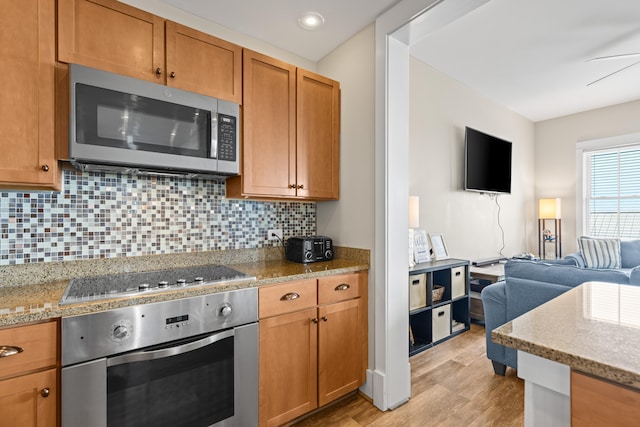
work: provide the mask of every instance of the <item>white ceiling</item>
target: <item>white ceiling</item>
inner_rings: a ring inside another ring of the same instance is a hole
[[[587,62],[588,59],[601,56],[640,52],[640,0],[491,0],[470,13],[423,38],[411,47],[412,55],[433,67],[535,122],[568,114],[640,99],[640,63],[588,87],[588,83],[640,60],[640,56],[605,61]],[[372,22],[382,13],[400,0],[161,0],[167,3],[224,26],[262,40],[270,44],[316,62]],[[325,26],[313,33],[297,26],[299,13],[311,10],[319,12],[325,17]]]
[[[341,44],[366,27],[391,6],[401,0],[219,0],[161,0],[164,2],[218,24],[267,42],[272,45],[307,59],[317,62]],[[297,19],[303,12],[318,11],[325,19],[325,25],[314,31],[305,30],[298,26]]]
[[[535,122],[568,114],[640,99],[640,64],[587,87],[588,83],[640,60],[640,56],[606,61],[585,62],[594,57],[640,52],[640,0],[491,0],[470,13],[428,36],[412,47],[412,54],[436,69],[473,88]]]

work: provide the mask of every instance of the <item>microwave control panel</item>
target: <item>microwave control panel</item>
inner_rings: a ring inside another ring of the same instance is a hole
[[[237,153],[237,130],[236,117],[223,114],[218,114],[218,160],[236,161]]]

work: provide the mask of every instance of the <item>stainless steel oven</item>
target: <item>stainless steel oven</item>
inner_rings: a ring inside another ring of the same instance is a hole
[[[258,351],[257,288],[249,288],[233,291],[128,307],[62,319],[62,427],[153,427],[244,426],[258,425]]]

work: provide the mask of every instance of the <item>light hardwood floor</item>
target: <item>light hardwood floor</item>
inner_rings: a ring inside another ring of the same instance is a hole
[[[471,330],[410,358],[412,382],[411,399],[407,403],[392,411],[381,412],[370,402],[359,394],[353,395],[295,424],[295,427],[338,426],[350,427],[367,426],[377,427],[386,426],[475,426],[497,426],[504,427],[524,425],[524,383],[510,367],[505,377],[495,375],[485,353],[485,335],[483,326],[472,324]]]

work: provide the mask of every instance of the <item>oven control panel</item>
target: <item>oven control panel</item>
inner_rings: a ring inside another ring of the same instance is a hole
[[[254,322],[258,320],[258,290],[254,287],[193,297],[132,306],[118,309],[63,318],[61,327],[62,349],[62,365],[65,366],[115,354],[182,339],[197,335],[230,328]]]

